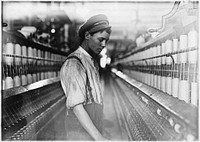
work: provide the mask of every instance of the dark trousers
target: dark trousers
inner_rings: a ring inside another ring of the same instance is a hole
[[[84,141],[88,140],[89,141],[93,140],[93,139],[82,126],[75,115],[72,110],[67,110],[65,116],[65,122],[66,136],[67,140],[79,140]],[[84,107],[91,119],[93,123],[99,131],[101,134],[103,130],[103,106],[99,104],[93,103],[92,103],[84,106]]]

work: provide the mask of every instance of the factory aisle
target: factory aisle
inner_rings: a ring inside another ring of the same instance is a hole
[[[119,122],[117,117],[117,113],[115,108],[114,106],[113,97],[113,92],[111,88],[112,88],[110,82],[110,77],[107,75],[105,75],[104,78],[104,96],[104,127],[106,132],[111,135],[110,136],[111,140],[128,140],[127,134],[124,134],[120,127]]]
[[[104,121],[103,119],[104,127],[104,135],[110,139],[111,140],[119,141],[124,140],[128,140],[128,136],[127,138],[126,134],[122,134],[119,124],[116,111],[114,105],[113,100],[113,96],[109,76],[108,78],[107,76],[103,78],[106,80],[102,80],[102,84],[104,85]],[[64,123],[65,107],[61,108],[60,107],[60,111],[59,115],[52,119],[52,121],[44,127],[44,129],[37,134],[36,140],[66,140],[66,135],[65,137],[66,131],[64,127]]]

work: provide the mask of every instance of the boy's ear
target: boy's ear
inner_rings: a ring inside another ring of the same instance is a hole
[[[89,32],[87,30],[85,33],[85,39],[89,39],[90,35],[91,36]]]

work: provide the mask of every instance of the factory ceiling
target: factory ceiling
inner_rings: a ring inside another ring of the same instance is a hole
[[[23,19],[21,25],[21,26],[32,25],[36,22],[40,23],[45,21],[47,25],[51,22],[57,23],[57,26],[65,24],[70,24],[74,23],[80,25],[87,19],[91,16],[97,14],[101,13],[107,15],[109,20],[112,27],[111,42],[116,40],[121,41],[128,41],[127,47],[131,45],[130,41],[134,41],[141,35],[146,33],[148,29],[155,28],[160,28],[162,25],[162,17],[167,14],[172,10],[174,3],[173,1],[53,1],[40,1],[19,2],[7,2],[3,3],[3,20],[5,21],[11,19]],[[27,16],[30,20],[27,20]]]
[[[174,4],[174,2],[170,1],[153,1],[148,1],[144,2],[140,1],[131,1],[119,2],[114,1],[110,2],[84,2],[74,3],[61,3],[61,7],[68,13],[72,20],[77,18],[85,20],[89,18],[91,16],[100,13],[106,14],[107,15],[113,30],[111,37],[111,39],[130,39],[135,40],[138,35],[138,34],[142,34],[150,28],[160,28],[162,25],[162,16],[169,13],[171,10]]]
[[[24,4],[17,2],[12,4],[8,2],[7,8],[4,13],[5,18],[21,17],[23,16],[38,15],[38,17],[46,16],[48,18],[53,17],[59,21],[68,23],[69,21],[68,16],[71,21],[79,22],[79,23],[83,22],[88,18],[93,15],[101,13],[106,14],[108,17],[112,26],[113,33],[111,39],[119,39],[128,38],[134,40],[138,34],[145,32],[148,28],[160,28],[162,23],[162,16],[170,12],[173,6],[174,2],[172,1],[123,1],[107,1],[109,2],[103,1],[70,1],[40,2],[30,2],[23,2]],[[12,11],[9,9],[12,8]]]

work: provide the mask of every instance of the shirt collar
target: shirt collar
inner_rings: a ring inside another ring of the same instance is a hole
[[[88,57],[92,58],[90,54],[85,51],[80,45],[78,49],[78,50],[87,56],[90,56]]]

